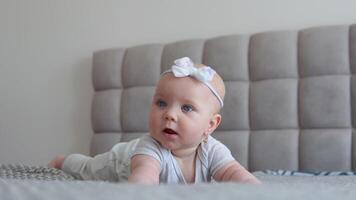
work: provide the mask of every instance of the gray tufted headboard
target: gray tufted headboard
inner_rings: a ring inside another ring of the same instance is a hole
[[[93,58],[93,83],[95,91],[92,107],[92,126],[95,133],[92,140],[91,151],[92,155],[109,150],[116,142],[131,140],[148,131],[147,118],[153,92],[161,72],[170,67],[174,59],[188,55],[194,62],[200,62],[213,67],[224,79],[227,91],[224,107],[222,111],[223,120],[221,125],[213,135],[228,146],[237,160],[251,171],[267,169],[311,170],[356,170],[356,59],[356,25],[346,25],[317,27],[296,31],[279,31],[245,35],[233,35],[207,39],[186,40],[168,44],[151,44],[133,47],[103,50],[95,52]]]

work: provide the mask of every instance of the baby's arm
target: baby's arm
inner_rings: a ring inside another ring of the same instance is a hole
[[[241,165],[236,161],[232,161],[224,166],[216,172],[213,178],[218,181],[234,181],[242,183],[261,184],[261,182],[253,175],[248,171]]]
[[[128,181],[132,183],[147,184],[159,184],[160,165],[159,161],[152,157],[147,155],[143,155],[139,154],[132,157],[131,162],[131,174],[128,179]]]

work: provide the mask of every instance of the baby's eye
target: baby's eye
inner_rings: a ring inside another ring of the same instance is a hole
[[[163,107],[167,106],[167,103],[165,101],[161,100],[157,100],[156,104],[157,106],[162,108]]]
[[[181,108],[183,112],[189,112],[193,110],[193,106],[185,104],[185,106],[184,104]]]

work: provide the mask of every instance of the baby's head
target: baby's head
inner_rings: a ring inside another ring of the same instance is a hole
[[[150,112],[150,131],[152,136],[164,146],[169,149],[196,147],[200,142],[208,137],[217,127],[221,121],[221,116],[219,112],[223,105],[223,101],[225,94],[225,87],[222,78],[211,68],[201,64],[193,64],[190,59],[185,57],[177,60],[170,70],[163,73],[157,85]]]
[[[184,57],[174,61],[172,68],[163,73],[158,86],[161,82],[165,80],[163,75],[169,74],[176,78],[181,79],[181,81],[185,81],[182,77],[188,77],[193,80],[196,84],[201,84],[206,86],[206,88],[201,90],[207,92],[215,97],[215,101],[210,101],[206,103],[211,103],[211,107],[212,105],[218,113],[223,106],[223,101],[225,94],[225,88],[224,83],[221,77],[211,67],[200,64],[194,64],[188,57]],[[208,88],[210,92],[206,90]],[[185,88],[188,89],[190,88]]]
[[[223,81],[223,80],[219,74],[215,72],[215,69],[213,72],[214,74],[211,81],[209,81],[209,86],[207,86],[210,90],[211,94],[213,94],[213,99],[215,99],[215,100],[212,106],[215,108],[214,112],[218,114],[223,106],[223,103],[225,95],[225,85]],[[209,66],[207,66],[203,64],[194,64],[194,67],[198,69],[201,69]]]

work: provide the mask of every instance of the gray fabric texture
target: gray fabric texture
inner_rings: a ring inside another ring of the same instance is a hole
[[[40,166],[30,166],[19,164],[12,165],[14,164],[7,165],[1,164],[0,165],[0,178],[9,179],[33,180],[44,180],[48,181],[53,180],[74,180],[74,177],[61,170],[53,168],[51,168]],[[1,191],[0,194],[2,194]]]
[[[229,199],[250,199],[283,200],[287,199],[291,200],[302,199],[321,199],[325,200],[338,199],[353,200],[356,195],[356,180],[354,176],[346,177],[293,177],[271,176],[258,176],[265,183],[260,186],[231,183],[200,184],[194,185],[171,185],[149,186],[122,184],[105,182],[83,181],[44,181],[22,180],[14,180],[0,179],[0,193],[2,199],[42,200],[60,200],[65,199],[69,200],[120,199],[130,200],[131,199],[146,199],[150,200],[165,199],[177,200],[186,199],[204,200]]]
[[[213,135],[228,146],[237,160],[251,171],[270,169],[347,171],[356,170],[356,145],[355,141],[356,111],[356,25],[338,25],[308,28],[301,30],[274,31],[252,34],[223,36],[214,38],[187,40],[166,44],[148,44],[132,47],[103,50],[95,52],[93,58],[93,81],[95,92],[92,110],[92,123],[95,134],[93,138],[91,153],[95,155],[111,148],[114,142],[104,143],[116,133],[120,141],[127,141],[148,132],[148,112],[155,85],[159,78],[160,73],[169,68],[175,59],[186,56],[193,60],[213,67],[224,79],[227,91],[224,108],[222,110],[222,124]]]

